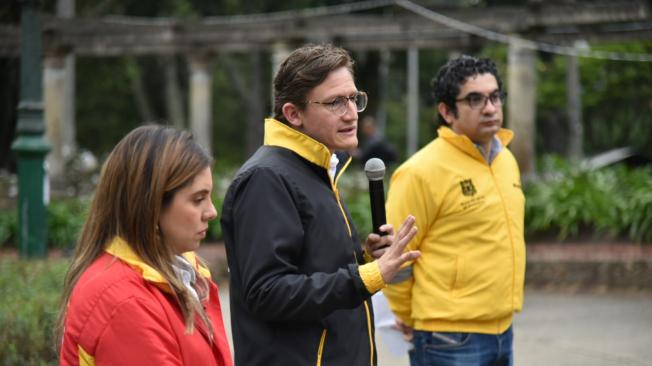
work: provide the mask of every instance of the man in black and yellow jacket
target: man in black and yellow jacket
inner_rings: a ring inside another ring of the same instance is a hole
[[[421,251],[420,260],[406,269],[405,281],[388,286],[383,292],[408,337],[412,336],[414,348],[410,356],[411,366],[485,366],[512,365],[512,315],[522,309],[525,262],[525,251],[523,227],[525,199],[521,187],[519,168],[514,157],[506,147],[514,133],[502,128],[502,106],[505,95],[495,66],[492,60],[463,56],[452,60],[442,67],[433,83],[434,94],[438,101],[438,112],[444,125],[438,129],[438,137],[415,154],[397,169],[392,177],[387,202],[388,223],[397,222],[407,211],[415,215],[419,232],[407,248]]]
[[[337,182],[351,158],[334,152],[353,150],[357,145],[357,114],[366,107],[367,95],[357,89],[353,80],[352,60],[345,50],[327,44],[298,48],[282,63],[274,81],[275,117],[265,120],[265,144],[242,166],[228,190],[223,206],[221,219],[230,273],[231,318],[236,365],[248,366],[355,365],[376,365],[373,319],[370,297],[392,279],[402,264],[418,258],[418,251],[404,252],[405,246],[416,233],[413,217],[408,216],[395,235],[390,224],[380,228],[390,233],[383,237],[370,233],[365,244],[366,256],[357,240],[355,228],[337,190]]]

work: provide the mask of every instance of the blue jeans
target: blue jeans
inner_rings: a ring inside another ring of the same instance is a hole
[[[513,356],[512,347],[513,337],[512,326],[503,333],[496,335],[473,333],[429,332],[415,330],[413,338],[414,349],[410,353],[410,366],[513,366]]]

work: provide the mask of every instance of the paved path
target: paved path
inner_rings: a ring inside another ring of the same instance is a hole
[[[536,366],[635,366],[652,365],[652,294],[569,294],[535,291],[526,291],[524,311],[516,316],[514,325],[515,337],[515,365]],[[407,357],[397,358],[387,352],[383,352],[382,339],[379,339],[380,366],[405,366],[409,364]]]
[[[614,292],[599,294],[573,293],[549,290],[526,290],[524,311],[515,317],[515,358],[517,366],[605,366],[609,365],[638,366],[645,365],[652,366],[652,293],[636,294],[632,293]],[[606,250],[612,247],[602,245],[595,248],[595,260],[610,261],[617,257],[626,262],[625,254],[635,259],[650,258],[652,251],[648,248],[623,251],[621,247],[611,250]],[[567,260],[568,256],[581,249],[582,254],[577,258],[585,258],[586,246],[574,251],[566,248],[555,251],[555,246],[537,252],[536,246],[531,247],[527,257],[532,260],[538,252],[542,260]],[[396,357],[389,353],[380,335],[378,339],[379,366],[408,366],[407,357]],[[220,268],[224,267],[224,246],[202,246],[203,255],[210,263],[214,263]],[[225,285],[221,295],[228,327],[228,290]],[[607,252],[616,252],[606,257]]]
[[[536,366],[637,366],[652,365],[652,294],[569,294],[539,291],[527,291],[524,311],[515,317],[515,365]],[[378,341],[379,359],[379,366],[408,366],[407,357],[396,357],[389,354],[380,337]],[[228,287],[222,286],[221,297],[227,329],[230,337],[230,316],[228,302]]]
[[[526,292],[524,311],[515,318],[515,348],[517,365],[540,366],[590,365],[595,366],[618,365],[652,365],[652,294],[560,294],[536,292]]]

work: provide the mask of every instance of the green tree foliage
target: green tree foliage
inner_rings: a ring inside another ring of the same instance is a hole
[[[581,79],[585,153],[589,155],[617,147],[630,146],[652,157],[652,78],[652,62],[642,62],[611,61],[589,58],[580,58],[579,64]],[[538,151],[542,153],[549,152],[565,153],[568,131],[565,76],[566,72],[566,58],[562,56],[547,56],[538,63],[539,81],[537,109]],[[595,45],[592,49],[612,52],[652,54],[652,41],[647,41]]]
[[[584,91],[583,95],[585,138],[587,152],[598,152],[609,148],[628,145],[652,155],[652,62],[608,62],[592,59],[581,59],[580,66]],[[612,44],[598,47],[603,50],[623,53],[627,52],[648,54],[652,53],[652,41],[642,42]]]
[[[77,63],[76,103],[77,107],[77,142],[80,148],[86,149],[101,157],[105,156],[122,137],[139,123],[138,112],[130,86],[129,75],[129,69],[125,60],[114,58],[78,58]]]

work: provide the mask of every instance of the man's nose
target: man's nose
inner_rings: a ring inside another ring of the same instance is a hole
[[[501,107],[496,106],[491,100],[491,98],[487,97],[485,100],[485,101],[484,105],[482,109],[483,113],[489,113],[487,114],[494,113]]]
[[[344,114],[343,113],[342,118],[346,120],[357,119],[358,115],[357,106],[354,100],[348,99],[347,98],[346,106],[346,110]]]

